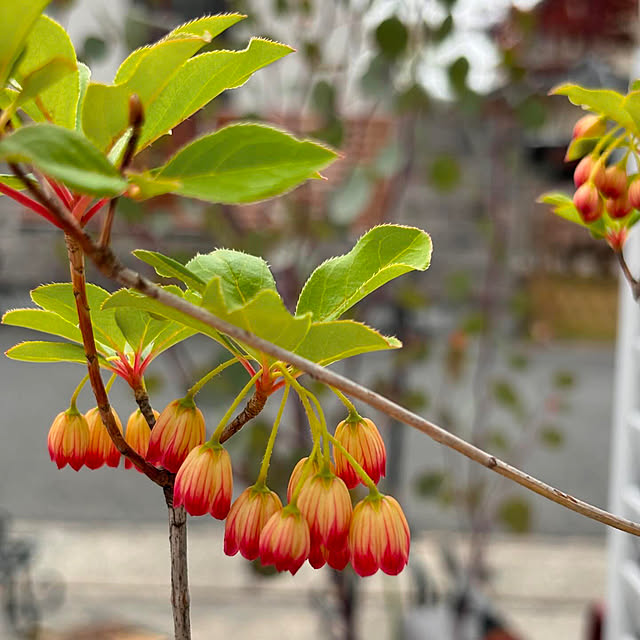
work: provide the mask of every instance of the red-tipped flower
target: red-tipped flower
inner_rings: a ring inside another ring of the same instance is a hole
[[[204,445],[192,449],[177,473],[174,488],[174,506],[184,506],[187,512],[195,516],[199,516],[209,513],[217,519],[224,519],[229,512],[233,488],[233,481],[230,455],[220,444],[205,443]]]
[[[595,161],[591,155],[588,155],[580,160],[574,172],[574,183],[576,188],[579,187],[590,179],[592,171],[595,165]]]
[[[77,472],[84,463],[89,440],[89,429],[86,419],[75,408],[71,408],[58,414],[54,420],[48,434],[48,448],[51,460],[56,463],[59,470],[68,464]]]
[[[632,211],[632,207],[626,194],[614,199],[612,198],[607,199],[605,205],[607,212],[611,218],[620,219],[625,217]]]
[[[585,223],[591,223],[596,221],[602,215],[602,202],[595,184],[591,182],[587,182],[577,189],[573,197],[573,202],[577,209],[581,217]]]
[[[88,468],[93,470],[98,468],[105,464],[110,467],[117,467],[120,461],[121,455],[113,443],[103,422],[98,408],[94,407],[85,414],[89,429],[89,442],[85,460],[85,464]],[[122,424],[115,410],[112,407],[111,411],[117,426],[122,434]]]
[[[628,191],[628,195],[629,201],[632,207],[636,209],[640,209],[640,177],[636,177],[629,186]]]
[[[335,437],[346,450],[363,468],[376,484],[386,473],[386,449],[381,436],[375,424],[370,419],[364,418],[359,421],[342,421],[336,428]],[[339,448],[334,446],[334,456],[336,473],[345,483],[348,489],[352,489],[362,480]]]
[[[579,119],[574,126],[572,134],[572,139],[575,139],[585,137],[600,137],[606,132],[606,123],[605,119],[592,114],[588,114]]]
[[[398,575],[408,562],[410,542],[410,533],[407,521],[399,504],[392,496],[379,495],[370,495],[357,504],[354,509],[349,535],[350,560],[354,570],[359,576],[368,576],[373,574],[379,569],[390,575]]]
[[[277,494],[263,486],[259,487],[252,486],[244,490],[232,505],[225,523],[224,550],[225,554],[232,556],[239,551],[242,556],[251,561],[256,559],[259,554],[259,543],[261,531],[271,516],[282,509],[282,504]]]
[[[297,502],[298,508],[309,524],[312,548],[322,545],[330,549],[340,550],[346,546],[352,513],[352,506],[349,492],[344,482],[327,469],[318,473],[305,483],[299,495]]]
[[[127,422],[125,434],[125,440],[131,447],[135,451],[144,458],[146,458],[148,450],[151,432],[148,424],[144,416],[138,408],[130,416]],[[125,468],[129,469],[136,466],[128,459],[125,459]],[[152,411],[157,422],[159,414],[156,410]]]
[[[272,515],[262,530],[259,541],[259,551],[260,559],[263,565],[274,565],[277,571],[289,571],[292,575],[296,573],[309,556],[310,548],[310,538],[309,527],[306,520],[295,506],[290,505]]]
[[[627,191],[627,174],[619,165],[613,165],[605,168],[603,177],[596,184],[603,195],[607,198],[618,199]]]
[[[172,472],[176,473],[192,449],[204,442],[205,432],[205,422],[202,413],[195,405],[191,399],[173,400],[160,414],[151,433],[146,461],[156,466],[160,466]]]
[[[287,489],[287,502],[291,502],[292,497],[296,487],[303,473],[303,469],[309,458],[307,457],[303,457],[297,462],[290,476]],[[320,467],[319,463],[315,459],[310,463],[311,467],[307,472],[305,483],[314,475],[319,471]]]

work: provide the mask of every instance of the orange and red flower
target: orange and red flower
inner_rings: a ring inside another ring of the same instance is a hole
[[[218,519],[224,519],[229,512],[233,488],[233,480],[231,462],[228,452],[219,444],[206,443],[192,449],[177,473],[174,488],[174,506],[184,506],[187,512],[196,517],[208,513]]]
[[[192,400],[181,399],[172,401],[160,414],[152,431],[150,437],[147,455],[147,461],[151,464],[162,467],[176,474],[191,450],[204,442],[205,432],[205,422],[202,413],[195,405]]]
[[[335,437],[351,456],[359,463],[374,482],[378,483],[379,479],[385,476],[386,470],[386,449],[381,436],[375,424],[370,419],[364,418],[359,421],[344,420],[336,428]],[[334,456],[336,473],[345,483],[348,489],[354,489],[362,480],[340,449],[334,446]]]
[[[125,437],[126,442],[140,455],[145,458],[147,455],[151,433],[149,426],[145,418],[139,408],[130,415],[127,423]],[[128,469],[135,466],[129,459],[125,459],[125,468]],[[159,414],[157,411],[153,410],[156,421],[158,420]]]
[[[345,483],[327,468],[312,476],[304,485],[298,497],[297,506],[309,525],[311,544],[312,548],[321,545],[325,546],[328,550],[334,549],[339,550],[346,547],[352,513],[352,507],[350,495]]]
[[[93,470],[98,468],[105,464],[110,467],[117,467],[120,461],[121,455],[113,443],[103,422],[98,408],[94,407],[85,414],[89,429],[89,442],[86,454],[85,464],[88,468]],[[113,407],[111,410],[116,424],[122,433],[122,424]]]
[[[407,564],[410,544],[410,533],[407,521],[399,504],[392,496],[370,495],[357,504],[354,509],[349,534],[349,546],[351,563],[356,573],[361,576],[368,576],[373,574],[379,569],[390,575],[398,575]]]
[[[289,571],[292,575],[296,573],[309,556],[310,548],[310,539],[309,526],[297,507],[291,504],[272,515],[262,530],[259,541],[259,551],[260,559],[263,565],[274,565],[277,571]]]
[[[58,414],[54,420],[48,434],[48,448],[51,460],[56,463],[59,470],[68,464],[77,472],[84,463],[89,440],[89,427],[85,418],[77,409],[71,408]]]
[[[259,487],[253,486],[244,490],[232,505],[225,523],[224,550],[225,554],[232,556],[239,551],[243,557],[249,560],[255,560],[259,554],[259,545],[260,535],[266,523],[272,515],[282,510],[282,504],[278,495],[264,486]]]

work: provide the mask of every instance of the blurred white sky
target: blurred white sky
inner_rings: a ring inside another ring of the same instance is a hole
[[[512,6],[526,11],[538,4],[539,0],[457,0],[452,9],[454,28],[452,34],[439,45],[427,47],[419,68],[419,79],[430,94],[437,98],[448,99],[451,95],[446,70],[450,63],[462,56],[467,57],[470,63],[468,82],[472,89],[480,93],[487,93],[499,85],[500,79],[497,69],[499,61],[498,53],[495,46],[484,32],[486,28],[503,20]],[[413,23],[423,20],[432,27],[437,28],[447,16],[447,12],[440,0],[377,0],[367,18],[374,24],[387,17],[396,14],[402,19]]]

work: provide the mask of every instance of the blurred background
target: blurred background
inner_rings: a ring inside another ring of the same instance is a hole
[[[367,228],[385,222],[415,225],[431,233],[435,250],[428,272],[404,276],[358,305],[353,316],[403,340],[402,351],[353,357],[340,370],[450,430],[569,493],[600,506],[607,506],[618,298],[617,269],[607,246],[535,203],[541,193],[555,188],[571,193],[573,165],[562,162],[579,109],[548,91],[565,81],[626,91],[638,51],[638,7],[631,0],[79,0],[52,2],[47,11],[69,30],[81,60],[92,66],[94,80],[110,83],[120,61],[133,49],[157,39],[174,26],[207,13],[242,12],[249,17],[215,40],[210,48],[244,48],[253,34],[292,44],[297,52],[258,73],[239,89],[225,94],[138,157],[140,166],[165,157],[194,136],[236,120],[262,120],[339,148],[342,157],[325,172],[326,180],[313,181],[276,200],[243,207],[213,206],[168,196],[137,204],[123,200],[113,238],[116,251],[139,270],[129,252],[138,246],[183,259],[221,246],[263,255],[269,261],[286,304],[292,309],[305,278],[326,257],[346,252]],[[386,440],[389,459],[384,491],[396,495],[405,508],[413,533],[412,558],[403,576],[368,578],[303,569],[296,577],[271,575],[264,568],[222,555],[222,524],[193,518],[190,532],[194,638],[286,638],[519,639],[600,638],[607,563],[604,527],[532,495],[400,425],[371,412]],[[57,471],[47,458],[46,434],[53,417],[64,408],[83,371],[76,365],[31,365],[1,359],[0,542],[0,596],[3,600],[0,638],[166,638],[171,626],[164,502],[158,490],[131,471]],[[0,310],[30,305],[28,291],[42,282],[69,280],[62,237],[40,219],[0,200]],[[148,380],[153,405],[160,409],[222,358],[215,343],[195,337],[158,361]],[[238,490],[252,482],[270,427],[269,411],[230,442]],[[271,476],[273,488],[283,492],[291,467],[308,448],[304,412],[292,404]],[[201,393],[201,405],[211,426],[222,416],[242,378],[230,373]],[[123,420],[136,406],[126,389],[116,384],[111,398]],[[0,328],[2,350],[30,336],[24,329]],[[330,423],[342,419],[342,410],[323,394]]]

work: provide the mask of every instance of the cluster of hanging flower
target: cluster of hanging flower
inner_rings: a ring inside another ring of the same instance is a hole
[[[239,553],[250,561],[259,558],[262,563],[293,574],[307,561],[316,569],[326,565],[342,571],[350,562],[357,575],[368,576],[380,570],[391,575],[397,575],[407,565],[410,542],[409,527],[401,507],[393,497],[379,493],[376,486],[386,469],[386,451],[381,435],[373,422],[360,416],[348,418],[336,427],[332,463],[315,452],[299,461],[291,475],[287,492],[287,505],[259,479],[256,484],[244,490],[232,505],[233,478],[230,455],[222,445],[214,441],[205,441],[205,420],[191,398],[173,401],[156,418],[155,427],[151,430],[138,409],[128,418],[125,440],[151,464],[175,473],[174,506],[182,506],[193,516],[209,514],[220,520],[226,519],[224,549],[227,556]],[[96,408],[83,415],[73,406],[56,417],[49,432],[48,443],[51,459],[61,468],[68,464],[77,471],[84,465],[93,470],[103,465],[117,467],[121,457],[111,440]],[[369,495],[353,506],[349,491],[361,483],[369,487]],[[116,423],[122,432],[121,422],[114,411]]]
[[[623,137],[616,137],[617,128],[607,132],[607,119],[591,114],[582,117],[574,126],[570,150],[575,149],[582,155],[580,150],[591,148],[590,152],[582,157],[574,172],[574,184],[576,188],[573,198],[573,202],[583,222],[589,226],[604,217],[607,241],[615,249],[620,249],[626,238],[628,228],[634,224],[640,210],[640,178],[638,174],[628,175],[627,168],[630,150],[618,157],[614,153],[624,142]]]

